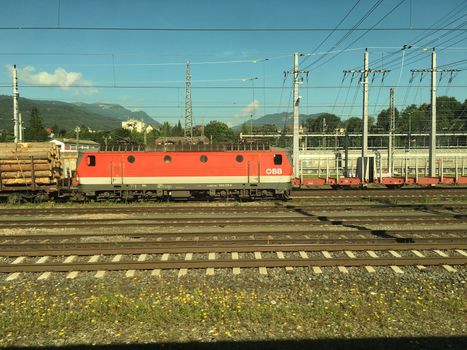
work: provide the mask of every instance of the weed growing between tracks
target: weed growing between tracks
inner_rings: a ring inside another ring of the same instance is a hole
[[[175,272],[165,272],[162,280],[143,272],[136,278],[122,278],[121,273],[109,273],[102,281],[84,274],[74,281],[66,280],[58,273],[50,281],[40,282],[35,279],[24,278],[21,282],[0,284],[0,346],[17,345],[44,345],[133,343],[183,341],[302,339],[419,336],[444,336],[465,335],[467,331],[465,323],[465,271],[449,274],[437,268],[425,273],[413,272],[400,275],[388,272],[369,274],[363,269],[351,269],[350,275],[339,274],[333,270],[317,276],[306,269],[296,269],[295,274],[286,274],[281,270],[270,270],[268,277],[259,276],[256,270],[242,270],[241,276],[232,276],[230,271],[218,271],[215,277],[206,277],[203,271],[190,271],[187,277],[177,279]]]

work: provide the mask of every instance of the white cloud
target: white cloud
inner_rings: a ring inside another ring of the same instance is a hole
[[[241,111],[240,115],[237,116],[241,117],[250,116],[251,114],[255,114],[259,107],[259,101],[256,99],[251,102]]]
[[[242,109],[240,113],[236,114],[228,124],[229,126],[233,126],[237,125],[246,121],[246,117],[254,116],[257,111],[258,111],[259,107],[259,100],[255,99]]]
[[[74,86],[92,87],[94,85],[89,81],[82,78],[82,73],[76,72],[67,72],[64,68],[60,67],[56,68],[54,72],[50,73],[45,71],[37,72],[34,66],[29,65],[22,68],[17,68],[19,83],[50,86],[57,86],[66,90]],[[90,89],[92,93],[98,92],[96,89]],[[13,67],[9,66],[10,73]]]

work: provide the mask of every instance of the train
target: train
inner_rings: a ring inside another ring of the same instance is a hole
[[[45,165],[32,157],[25,160],[22,166],[29,169],[30,180],[24,181],[24,172],[18,172],[17,177],[21,186],[8,185],[0,180],[0,197],[13,202],[20,201],[66,200],[75,201],[140,201],[186,199],[210,200],[215,199],[257,200],[262,199],[276,199],[287,200],[290,194],[293,177],[293,169],[288,152],[283,149],[264,149],[266,150],[180,151],[88,151],[80,152],[76,161],[76,168],[71,172],[64,171],[62,178],[51,179],[47,184],[35,183],[34,170],[40,163],[43,169]],[[3,180],[1,162],[0,158],[0,179]]]

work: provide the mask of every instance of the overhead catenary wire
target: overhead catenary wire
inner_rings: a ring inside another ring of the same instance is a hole
[[[440,25],[445,26],[442,28],[448,28],[447,26],[465,17],[465,13],[461,13],[461,16],[455,17],[453,21],[451,14],[462,12],[467,5],[461,2],[431,26],[430,25],[430,29],[424,32],[417,36],[413,39],[405,41],[407,44],[397,50],[393,52],[388,54],[386,62],[386,67],[389,68],[389,64],[392,64],[398,61],[398,58],[390,60],[388,59],[395,55],[402,50],[406,50],[409,48],[417,49],[417,44],[433,35],[434,34],[439,31],[439,28],[435,28],[436,25]],[[421,47],[426,47],[435,43],[436,41],[431,41],[426,43]],[[377,59],[372,63],[376,65],[380,63],[380,59]],[[413,53],[412,49],[408,56],[409,56]],[[428,35],[424,33],[429,32]],[[439,50],[443,48],[438,47]],[[452,22],[445,23],[449,21]],[[458,7],[463,6],[460,8]],[[405,58],[405,52],[404,55]]]
[[[382,31],[425,31],[431,29],[442,30],[451,30],[444,28],[414,27],[388,27],[370,28],[366,27],[360,28],[340,28],[336,29],[323,27],[283,28],[276,27],[276,28],[269,27],[255,28],[223,28],[219,27],[205,28],[196,27],[186,28],[154,27],[96,27],[91,26],[87,27],[83,26],[68,27],[30,26],[0,26],[0,31],[97,31],[95,32],[113,31],[120,32],[124,31],[133,32],[310,32],[349,31],[365,31],[369,30]],[[456,29],[454,30],[466,32],[467,29],[462,29]]]
[[[22,88],[65,88],[69,89],[73,88],[86,89],[100,88],[104,89],[176,89],[183,88],[182,86],[160,85],[121,85],[113,86],[112,84],[104,85],[74,85],[52,84],[22,84]],[[192,86],[193,89],[236,89],[240,90],[245,89],[251,89],[250,87],[240,86]],[[301,89],[338,89],[340,85],[317,85],[313,86],[309,86],[301,87]],[[402,88],[409,87],[409,85],[394,85],[372,85],[372,87],[380,87],[384,88],[395,87]],[[282,86],[259,86],[255,89],[264,89],[269,90],[282,89]],[[459,84],[461,85],[452,85],[453,88],[466,88],[467,85]],[[12,85],[4,81],[0,86],[6,88]],[[423,85],[420,87],[429,87],[432,85]]]
[[[341,110],[341,115],[344,114],[344,109],[347,103],[349,95],[351,90],[351,86],[354,79],[354,74],[353,72],[351,77],[349,77],[349,86],[347,87],[347,91],[345,96],[344,103]]]
[[[354,25],[354,26],[345,33],[332,47],[329,51],[333,51],[336,48],[352,34],[376,9],[382,2],[382,0],[378,0]],[[314,65],[323,59],[323,57],[319,57],[314,61],[309,64],[305,67],[302,69],[307,69],[312,66]]]
[[[424,58],[425,50],[417,51],[412,50],[406,55],[412,57],[406,58],[405,65],[409,65],[419,61],[419,60]],[[431,40],[422,44],[424,48],[435,46],[437,46],[437,42],[443,39],[445,36],[453,34],[453,32],[448,32],[444,34],[447,34]],[[386,68],[391,68],[395,67],[400,59],[396,58],[386,63]],[[443,40],[443,45],[459,37],[462,33],[457,33],[455,36],[445,40]],[[464,38],[457,42],[448,46],[442,48],[438,48],[438,51],[441,51],[462,41],[466,39]],[[466,21],[457,26],[461,26],[466,25],[467,21]]]
[[[345,15],[339,22],[331,32],[318,44],[310,55],[305,56],[305,57],[300,64],[301,65],[312,55],[318,51],[321,47],[336,31],[339,27],[347,18],[352,12],[355,8],[360,2],[362,0],[357,0],[354,5],[350,8]]]
[[[382,17],[371,27],[362,33],[359,37],[354,40],[343,49],[346,49],[350,47],[364,36],[375,28],[379,24],[390,15],[407,0],[402,0],[397,4]],[[339,55],[334,55],[336,56],[331,56],[329,59],[322,63],[317,66],[314,67],[315,70],[323,66],[331,61],[337,57]],[[311,64],[304,68],[305,69],[315,63],[311,63]]]

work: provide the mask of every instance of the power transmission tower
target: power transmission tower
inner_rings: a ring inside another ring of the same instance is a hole
[[[389,172],[391,176],[393,176],[394,166],[394,160],[393,162],[395,143],[395,117],[394,94],[394,88],[390,88],[390,99],[389,118],[390,116],[389,124],[389,128],[388,151],[388,172]]]
[[[191,88],[190,61],[188,61],[186,64],[186,76],[185,80],[186,84],[185,110],[185,112],[184,136],[187,142],[192,143],[193,133],[193,122],[192,109]]]
[[[435,161],[436,153],[436,142],[437,122],[436,99],[436,72],[457,72],[461,70],[457,69],[436,69],[436,51],[434,47],[432,50],[432,65],[431,69],[412,69],[411,73],[420,72],[423,74],[425,72],[431,72],[431,126],[430,135],[429,158],[429,177],[435,177],[436,175],[435,167],[436,167]]]
[[[299,83],[303,82],[303,78],[299,78],[302,73],[308,75],[308,71],[299,71],[298,58],[299,54],[294,52],[294,69],[284,72],[284,75],[293,74],[293,166],[294,174],[295,178],[299,178],[299,130],[299,104],[301,97],[299,94]],[[301,53],[300,56],[304,56]]]
[[[363,87],[363,106],[362,117],[363,121],[362,136],[362,143],[361,178],[362,182],[368,181],[368,174],[369,172],[367,159],[368,147],[368,105],[369,83],[368,78],[370,73],[383,73],[383,80],[385,74],[390,72],[390,70],[378,69],[369,69],[368,54],[368,49],[365,49],[364,56],[364,64],[362,70],[344,70],[344,74],[351,73],[361,73],[361,80]]]

